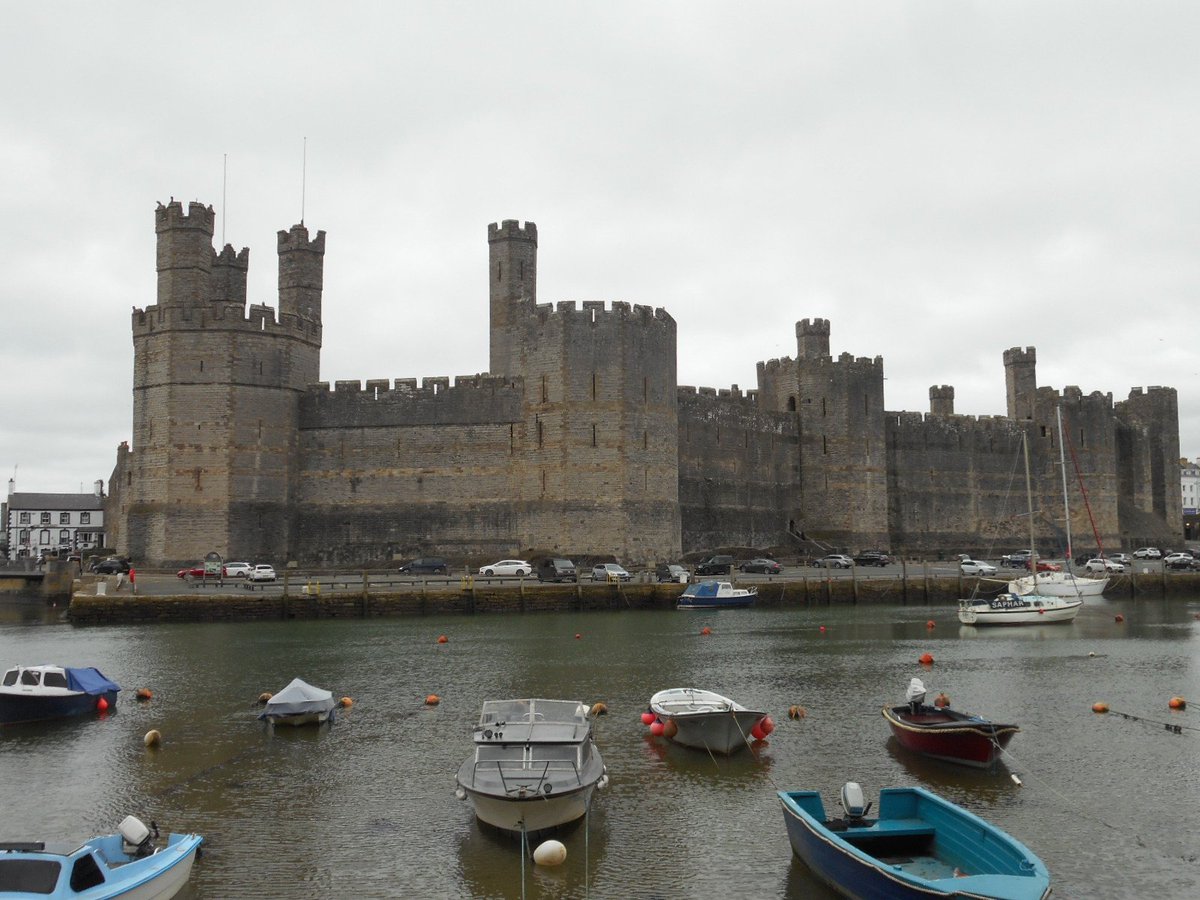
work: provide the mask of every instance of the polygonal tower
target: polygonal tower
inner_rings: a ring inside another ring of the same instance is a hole
[[[217,254],[212,247],[214,209],[192,202],[186,211],[175,201],[156,209],[158,303],[132,312],[134,348],[133,442],[122,464],[120,550],[150,566],[194,562],[210,552],[281,563],[288,557],[289,505],[297,470],[297,401],[307,385],[319,380],[321,274],[324,249],[324,232],[311,241],[302,224],[280,234],[280,312],[262,304],[245,307],[248,249],[236,255],[230,245]]]
[[[491,374],[506,375],[517,374],[521,366],[521,336],[536,303],[537,259],[538,238],[536,224],[527,222],[523,227],[517,220],[505,220],[499,224],[490,224],[488,231],[489,253],[490,352],[489,366]]]

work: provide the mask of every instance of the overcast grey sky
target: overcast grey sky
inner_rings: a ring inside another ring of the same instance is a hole
[[[132,349],[129,311],[155,303],[154,204],[172,198],[215,206],[218,242],[251,247],[249,301],[276,305],[275,233],[302,218],[302,148],[308,139],[304,221],[326,237],[323,380],[471,375],[487,369],[486,225],[509,217],[538,223],[540,300],[621,300],[666,308],[677,321],[680,383],[754,388],[757,361],[795,354],[794,322],[815,316],[832,320],[831,351],[883,357],[887,409],[927,411],[929,385],[954,384],[958,413],[1004,414],[1004,349],[1036,346],[1039,384],[1127,396],[1131,386],[1170,385],[1179,391],[1182,454],[1200,457],[1200,369],[1195,300],[1200,278],[1199,6],[1185,3],[1122,2],[625,3],[404,3],[6,4],[0,40],[0,148],[5,380],[0,465],[21,491],[75,491],[111,474],[118,442],[131,438]]]

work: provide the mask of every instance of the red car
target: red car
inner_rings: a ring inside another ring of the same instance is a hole
[[[205,574],[205,570],[203,565],[178,570],[177,577],[183,579],[189,576],[198,578],[202,578]]]
[[[1061,566],[1048,562],[1039,559],[1037,566],[1039,572],[1057,572],[1061,571]],[[1025,560],[1024,567],[1027,571],[1030,567],[1029,564],[1029,560]]]

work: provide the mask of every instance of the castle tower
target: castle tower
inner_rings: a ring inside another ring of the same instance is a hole
[[[133,442],[123,461],[115,504],[124,518],[113,531],[121,537],[120,550],[151,566],[193,562],[211,551],[285,562],[289,551],[290,502],[297,470],[298,401],[308,384],[319,380],[321,259],[325,235],[310,243],[302,225],[288,233],[281,269],[281,316],[268,306],[244,307],[249,250],[213,252],[213,209],[194,202],[185,215],[179,202],[156,209],[158,303],[132,314],[134,351]]]
[[[1036,395],[1036,351],[1034,347],[1022,349],[1018,347],[1004,351],[1003,358],[1005,369],[1007,401],[1007,414],[1009,418],[1030,420],[1034,418]]]
[[[830,357],[830,324],[828,320],[818,318],[798,321],[795,327],[798,346],[798,359],[821,359]]]
[[[953,415],[955,392],[953,386],[942,385],[929,387],[930,411],[932,415]]]
[[[323,261],[325,250],[325,232],[320,230],[311,242],[307,228],[301,223],[292,226],[290,231],[278,231],[278,282],[280,318],[295,316],[320,324],[321,320],[321,306],[323,286]]]
[[[519,368],[520,332],[525,328],[537,298],[537,229],[535,223],[527,222],[523,228],[517,220],[505,220],[498,225],[492,222],[488,229],[489,255],[490,345],[489,371],[494,374],[515,374]]]
[[[887,441],[885,428],[882,358],[856,358],[845,352],[835,360],[828,355],[828,320],[803,320],[796,325],[800,353],[797,362],[799,433],[800,496],[797,503],[797,521],[821,524],[821,531],[808,534],[835,545],[848,546],[858,543],[884,546],[888,539]]]

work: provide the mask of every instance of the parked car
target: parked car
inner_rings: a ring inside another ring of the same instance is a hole
[[[781,573],[783,567],[777,561],[767,558],[755,558],[738,565],[739,570],[744,573],[757,573],[773,575],[777,575]]]
[[[1200,567],[1200,561],[1198,561],[1189,553],[1180,552],[1171,554],[1163,560],[1164,566],[1171,569],[1182,570],[1190,570]]]
[[[1037,570],[1040,572],[1058,572],[1062,570],[1062,566],[1039,558],[1037,564]],[[1030,567],[1030,558],[1026,558],[1023,565],[1027,571]]]
[[[1028,564],[1031,554],[1030,550],[1022,550],[1002,556],[1000,562],[1002,567],[1021,568],[1028,568]]]
[[[539,561],[537,569],[537,576],[539,581],[546,582],[578,582],[577,568],[572,561],[560,558],[552,558]]]
[[[854,564],[862,566],[875,566],[882,567],[890,564],[892,560],[890,556],[882,551],[874,550],[866,550],[853,557]]]
[[[127,574],[130,570],[130,565],[128,561],[124,559],[114,557],[93,563],[91,567],[91,572],[97,574]]]
[[[657,566],[655,574],[657,582],[687,583],[690,577],[687,569],[681,565],[664,563]]]
[[[1091,573],[1124,573],[1126,567],[1113,559],[1097,557],[1089,560],[1084,565],[1085,570]]]
[[[968,557],[960,561],[960,571],[963,575],[980,576],[988,576],[997,574],[997,567],[983,561],[973,560]]]
[[[448,566],[445,560],[441,558],[418,558],[401,565],[398,570],[402,574],[439,574],[444,575],[448,573]]]
[[[594,566],[591,575],[592,581],[617,581],[626,582],[630,581],[632,577],[630,573],[621,566],[615,563],[605,563]]]
[[[1107,554],[1105,558],[1111,561],[1125,565],[1128,565],[1132,563],[1131,557],[1127,554],[1120,552]]]
[[[1157,548],[1153,547],[1145,547],[1134,550],[1133,557],[1137,559],[1160,559],[1162,555],[1161,551]]]
[[[248,581],[259,582],[274,582],[276,579],[276,574],[272,565],[266,564],[256,564],[247,576]]]
[[[222,577],[227,578],[243,578],[248,577],[253,568],[251,564],[247,562],[226,562],[222,568]]]
[[[532,574],[532,565],[526,561],[513,559],[503,559],[491,564],[480,567],[477,574],[488,576],[519,576],[523,577]]]
[[[848,569],[853,567],[855,563],[851,557],[840,554],[831,554],[826,556],[812,561],[811,567],[838,568],[844,568]]]
[[[699,562],[695,570],[695,575],[700,576],[730,574],[735,563],[734,558],[730,555],[713,555]]]
[[[205,569],[203,565],[199,565],[182,569],[177,572],[177,577],[184,579],[189,577],[200,578],[204,577]]]

